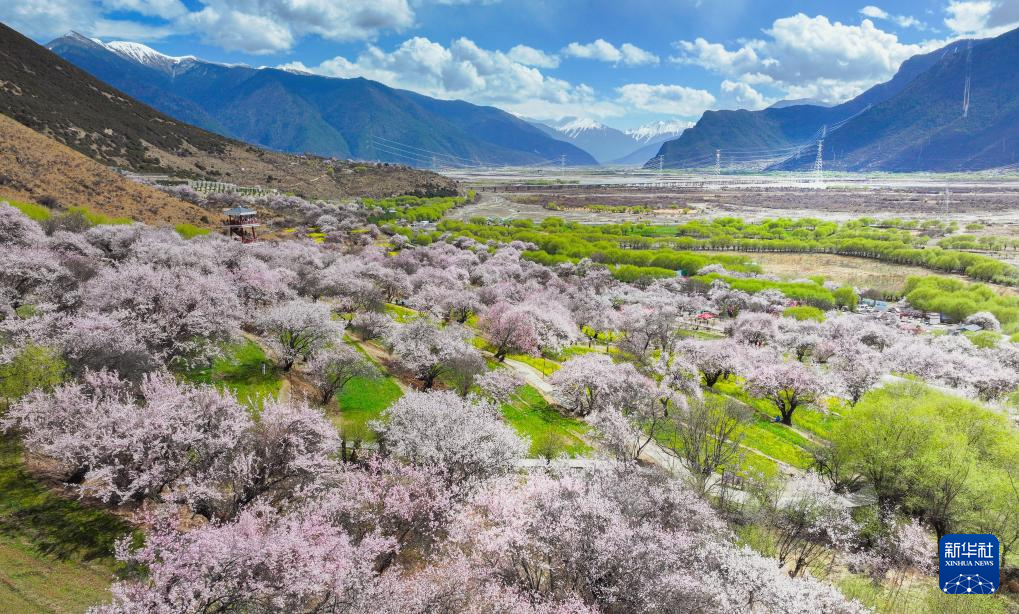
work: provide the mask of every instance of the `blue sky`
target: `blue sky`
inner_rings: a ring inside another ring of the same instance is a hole
[[[675,0],[17,0],[0,5],[0,20],[43,43],[72,29],[101,40],[138,40],[168,55],[195,55],[207,60],[284,67],[340,77],[362,76],[434,96],[495,105],[522,116],[548,120],[581,117],[625,129],[655,121],[693,122],[708,108],[761,108],[781,99],[811,98],[835,104],[891,77],[904,59],[962,37],[991,36],[1019,26],[1019,0],[889,0],[855,1]]]

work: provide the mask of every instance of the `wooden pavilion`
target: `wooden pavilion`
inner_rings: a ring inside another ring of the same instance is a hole
[[[257,240],[256,230],[255,229],[261,225],[258,220],[257,213],[254,209],[242,207],[236,207],[223,211],[227,218],[224,224],[225,235],[243,243],[250,243]]]

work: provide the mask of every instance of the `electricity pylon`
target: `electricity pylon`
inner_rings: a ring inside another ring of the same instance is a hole
[[[827,133],[827,125],[822,126],[822,132],[817,144],[817,149],[814,167],[815,180],[820,184],[823,180],[823,143]]]

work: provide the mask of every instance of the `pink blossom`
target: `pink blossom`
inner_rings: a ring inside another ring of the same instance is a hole
[[[518,307],[500,301],[488,308],[479,321],[479,326],[485,337],[495,348],[495,356],[497,360],[504,360],[507,353],[513,352],[529,354],[537,353],[538,347],[538,340],[535,324],[529,312]]]
[[[392,331],[395,325],[394,320],[384,313],[368,311],[370,312],[359,313],[352,318],[350,324],[350,329],[354,332],[364,341],[368,341],[386,338]]]
[[[84,286],[84,307],[97,312],[113,313],[155,353],[168,359],[214,353],[216,342],[230,337],[239,324],[240,303],[230,281],[220,274],[202,274],[183,267],[159,268],[146,264],[128,263],[103,270]]]
[[[503,368],[501,369],[493,369],[478,379],[477,383],[483,393],[497,403],[502,404],[508,403],[518,388],[524,385],[524,378],[514,370]]]
[[[260,506],[244,512],[230,523],[209,525],[186,532],[177,529],[169,518],[158,519],[150,529],[143,546],[133,549],[129,537],[118,544],[117,555],[122,562],[147,568],[144,579],[122,581],[113,586],[113,604],[92,609],[97,614],[144,612],[166,613],[223,610],[308,612],[317,610],[350,611],[369,594],[377,577],[372,563],[391,547],[391,540],[372,535],[356,541],[314,512],[281,515],[270,508]]]
[[[791,425],[792,416],[797,408],[814,403],[824,391],[821,381],[822,377],[820,373],[798,362],[769,361],[756,364],[744,372],[750,394],[770,400],[780,414],[783,425]]]
[[[41,246],[46,240],[45,234],[39,224],[29,218],[20,211],[6,202],[0,202],[0,245],[9,246],[36,247]]]
[[[383,412],[382,421],[372,424],[379,432],[385,451],[389,454],[415,463],[444,468],[453,483],[470,483],[509,471],[528,449],[528,443],[517,435],[513,429],[501,421],[501,414],[494,404],[477,399],[465,399],[447,391],[410,392]]]
[[[421,318],[396,327],[390,334],[389,340],[396,363],[422,381],[424,389],[430,389],[439,376],[450,371],[455,361],[462,357],[480,357],[480,353],[466,342],[470,333],[458,325],[450,325],[440,328],[428,320]]]
[[[307,371],[310,380],[318,389],[321,395],[321,403],[325,405],[329,404],[336,393],[340,392],[350,380],[356,377],[370,379],[376,379],[380,374],[378,370],[370,360],[354,348],[344,343],[340,343],[328,349],[316,353],[308,365]]]
[[[213,479],[237,441],[253,425],[248,411],[233,399],[211,388],[182,387],[168,374],[153,374],[144,378],[139,391],[141,402],[135,402],[128,383],[109,372],[86,372],[81,383],[70,383],[58,388],[52,393],[34,392],[12,408],[3,422],[5,429],[16,428],[22,432],[27,447],[57,460],[83,493],[118,502],[132,499],[164,497],[164,489],[176,485],[182,477],[197,483]]]
[[[642,375],[629,363],[616,364],[606,355],[590,353],[569,360],[549,379],[566,408],[575,414],[585,416],[610,407],[620,409],[639,403],[641,398],[653,393],[654,385],[648,378]]]
[[[751,354],[749,347],[729,340],[707,342],[689,341],[679,345],[679,352],[688,362],[699,370],[703,378],[705,387],[712,388],[718,381],[726,378],[744,369]]]
[[[726,334],[736,342],[759,347],[772,344],[776,341],[779,331],[778,327],[779,319],[769,314],[752,312],[742,314],[726,327]]]
[[[343,321],[334,320],[328,305],[297,300],[269,308],[257,320],[256,325],[266,335],[269,346],[283,371],[288,371],[299,361],[306,360],[314,353],[332,344],[341,343],[344,326]]]

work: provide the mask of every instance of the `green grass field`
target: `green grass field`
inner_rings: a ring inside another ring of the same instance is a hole
[[[109,600],[108,588],[114,576],[116,564],[112,557],[114,541],[131,530],[125,523],[105,511],[89,508],[72,499],[65,499],[49,491],[24,470],[20,446],[12,436],[0,436],[0,514],[0,613],[81,612],[89,606]]]
[[[260,408],[267,397],[277,397],[283,381],[282,377],[260,347],[254,341],[247,340],[241,343],[228,345],[223,348],[223,355],[216,359],[210,366],[189,370],[183,374],[186,379],[195,383],[212,384],[223,390],[229,390],[242,402],[254,408]]]
[[[516,397],[509,403],[502,406],[502,412],[505,419],[519,434],[528,438],[531,443],[531,454],[537,455],[546,440],[550,437],[554,438],[562,451],[571,456],[586,456],[592,449],[581,439],[588,429],[587,425],[578,419],[564,416],[548,405],[537,389],[526,384],[518,389]]]
[[[747,430],[744,441],[744,445],[765,455],[800,469],[807,469],[811,463],[811,457],[807,451],[808,441],[787,428],[769,421],[756,414],[753,421]],[[800,440],[803,445],[798,445],[791,440]]]
[[[707,340],[717,340],[723,338],[724,334],[709,330],[691,329],[681,329],[676,330],[676,336],[682,338],[689,338]]]
[[[420,315],[419,311],[391,303],[387,303],[384,308],[386,313],[392,317],[397,322],[404,323]]]
[[[828,438],[831,427],[839,417],[830,413],[826,414],[809,408],[798,408],[793,415],[793,420],[794,429],[805,431],[821,438]],[[717,393],[726,395],[736,399],[751,407],[758,413],[773,419],[779,413],[770,401],[753,397],[746,393],[743,389],[742,382],[730,379],[717,382],[714,389]],[[781,427],[781,425],[775,425],[776,429],[783,428],[788,431],[788,427]]]
[[[350,438],[361,438],[367,441],[374,441],[375,433],[367,426],[370,421],[378,419],[383,410],[402,397],[403,392],[393,377],[386,375],[375,380],[359,377],[351,379],[337,396],[332,406],[328,408],[327,414],[339,430]],[[374,362],[361,348],[348,340],[350,345]]]
[[[363,378],[353,378],[337,397],[338,410],[330,409],[330,416],[339,429],[351,437],[360,437],[368,441],[375,440],[375,435],[367,425],[370,421],[378,419],[382,411],[402,396],[402,391],[393,378],[384,377],[376,380],[367,380]]]
[[[807,470],[812,463],[811,448],[815,445],[811,438],[824,439],[828,437],[832,424],[840,418],[832,414],[825,414],[815,410],[799,408],[794,415],[794,429],[773,422],[775,411],[768,401],[752,397],[743,391],[741,382],[726,380],[717,382],[714,389],[706,392],[706,396],[727,396],[735,399],[750,407],[753,411],[752,418],[745,431],[743,441],[744,457],[741,469],[745,471],[757,471],[770,476],[776,475],[780,469],[777,461],[801,470]],[[665,428],[656,437],[666,446],[675,437],[669,428]]]

